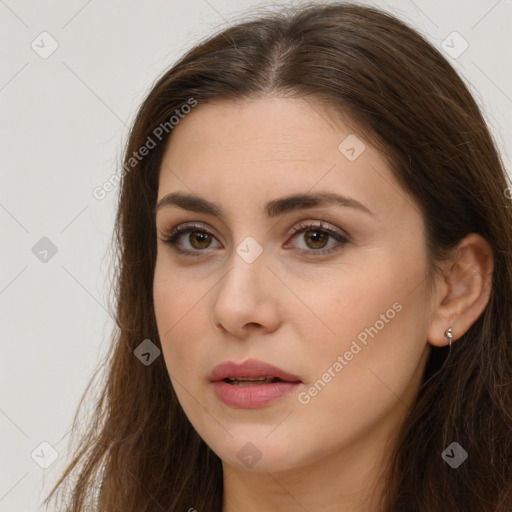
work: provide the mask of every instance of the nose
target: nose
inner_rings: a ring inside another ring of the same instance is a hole
[[[234,250],[230,268],[215,288],[216,292],[213,310],[213,319],[215,326],[222,330],[230,333],[237,338],[247,337],[251,332],[259,330],[263,333],[270,333],[277,329],[280,321],[279,302],[279,290],[283,285],[268,267],[268,260],[265,256],[265,251],[249,264]]]

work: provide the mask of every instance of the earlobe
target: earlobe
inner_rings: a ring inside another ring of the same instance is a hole
[[[441,285],[437,287],[432,298],[433,305],[427,339],[430,344],[440,347],[450,344],[450,335],[453,343],[468,331],[485,309],[489,301],[492,284],[492,276],[494,268],[494,256],[491,246],[483,237],[475,233],[469,233],[458,245],[454,252],[455,256],[447,263]]]

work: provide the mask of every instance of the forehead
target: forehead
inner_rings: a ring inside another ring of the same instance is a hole
[[[264,144],[266,151],[260,155],[263,160],[266,154],[290,151],[295,158],[318,156],[329,158],[329,152],[338,148],[336,143],[344,134],[348,135],[351,131],[347,124],[340,121],[334,123],[332,116],[328,116],[318,101],[295,98],[267,97],[255,99],[241,100],[231,102],[227,101],[200,104],[173,129],[168,147],[183,146],[183,143],[192,144],[195,149],[194,156],[200,156],[202,147],[220,147],[236,152],[248,152],[253,158],[258,156],[258,152]]]
[[[180,121],[173,129],[163,158],[160,173],[158,199],[171,192],[186,191],[204,196],[227,197],[227,194],[242,196],[248,202],[257,197],[260,203],[262,195],[270,198],[292,193],[304,193],[314,188],[336,191],[345,195],[353,195],[374,205],[373,210],[385,210],[390,202],[397,202],[404,194],[396,184],[384,156],[357,132],[353,125],[329,116],[318,102],[292,98],[270,97],[265,98],[231,102],[226,101],[200,104]]]

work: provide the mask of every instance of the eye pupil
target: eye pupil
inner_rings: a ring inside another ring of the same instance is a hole
[[[349,243],[348,239],[334,230],[322,225],[318,226],[311,224],[304,224],[304,223],[294,228],[292,237],[301,241],[301,245],[305,243],[309,250],[298,247],[297,249],[303,253],[321,255],[337,251],[342,247]],[[210,246],[216,237],[199,225],[187,226],[183,225],[174,228],[166,238],[162,240],[171,246],[177,253],[191,255],[208,254]],[[329,249],[325,248],[331,238],[337,242]],[[186,242],[191,247],[187,248],[183,245]]]
[[[327,244],[327,240],[329,236],[328,234],[320,231],[312,230],[310,230],[306,232],[306,237],[308,241],[312,240],[314,245],[312,246],[315,248],[322,248]],[[321,245],[316,245],[319,241]],[[313,236],[308,234],[313,233]],[[322,244],[322,238],[324,239]]]
[[[206,248],[210,245],[211,241],[211,237],[208,233],[198,232],[191,232],[189,236],[190,241],[191,239],[191,244],[194,248],[198,249],[202,249]],[[194,243],[194,239],[196,242],[198,238],[199,240],[198,242],[199,246]],[[206,245],[200,245],[205,242],[206,241]]]

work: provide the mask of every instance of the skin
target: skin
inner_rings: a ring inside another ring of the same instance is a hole
[[[158,209],[156,219],[158,246],[154,282],[155,313],[166,365],[180,403],[197,432],[221,459],[224,473],[223,512],[272,510],[345,511],[375,510],[385,465],[408,407],[415,399],[430,348],[448,344],[443,332],[452,325],[455,342],[474,323],[488,302],[493,261],[491,247],[477,234],[468,235],[431,288],[426,285],[428,271],[423,219],[413,201],[398,185],[382,154],[351,126],[328,118],[313,100],[267,97],[260,99],[200,104],[175,127],[163,158],[159,180],[158,201],[171,192],[193,193],[219,204],[225,212],[222,218],[169,205]],[[208,376],[220,361],[253,358],[268,362],[300,377],[299,391],[307,392],[363,332],[398,302],[402,308],[365,344],[306,405],[293,393],[259,409],[234,409],[222,403],[215,396]],[[267,218],[262,207],[268,201],[294,193],[332,191],[356,199],[372,211],[371,215],[347,206],[331,205],[287,213],[277,218]],[[176,253],[164,240],[173,226],[193,221],[212,234],[209,244],[189,231],[179,238],[184,249],[199,256]],[[307,232],[290,235],[289,230],[301,221],[322,222],[350,240],[344,246],[326,235],[316,245]],[[352,162],[337,147],[352,132],[366,145],[364,151]],[[264,251],[250,264],[235,251],[248,235],[254,238]],[[237,457],[238,451],[250,441],[262,458],[250,468]],[[318,253],[323,244],[339,249],[324,256]]]

